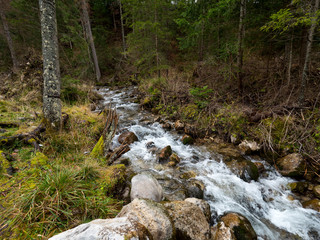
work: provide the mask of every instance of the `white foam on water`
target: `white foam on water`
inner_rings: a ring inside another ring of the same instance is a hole
[[[134,132],[140,140],[130,145],[131,150],[123,156],[129,158],[138,167],[147,169],[152,168],[157,164],[156,160],[156,156],[149,151],[145,145],[149,142],[154,142],[155,146],[160,149],[169,145],[172,149],[182,159],[180,164],[187,171],[192,170],[198,174],[197,179],[201,180],[205,185],[205,199],[209,202],[212,212],[218,215],[218,216],[227,212],[237,212],[248,218],[260,239],[281,239],[281,229],[293,234],[299,235],[302,239],[311,240],[315,239],[308,233],[311,231],[317,232],[320,237],[320,214],[314,210],[304,209],[298,201],[292,201],[287,198],[290,193],[287,186],[293,179],[282,177],[274,168],[263,161],[262,162],[268,172],[267,176],[260,177],[258,181],[245,182],[237,176],[231,172],[221,160],[223,156],[208,151],[203,148],[192,146],[187,146],[182,144],[180,135],[165,131],[158,122],[151,125],[139,124],[140,111],[137,104],[131,102],[128,96],[132,93],[110,91],[106,89],[99,90],[105,97],[105,104],[112,102],[118,109],[120,116],[120,123],[130,131]],[[171,177],[171,171],[161,171],[154,170],[161,174]],[[127,123],[128,116],[134,116],[135,120]],[[117,145],[118,135],[115,136],[113,144]]]

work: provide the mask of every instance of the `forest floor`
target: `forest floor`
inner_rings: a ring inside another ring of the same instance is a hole
[[[118,165],[108,166],[105,161],[92,157],[90,153],[100,137],[104,128],[106,116],[102,113],[91,111],[92,104],[99,100],[101,96],[97,95],[94,90],[94,85],[83,84],[69,77],[62,93],[63,103],[63,115],[69,117],[58,135],[46,131],[32,135],[42,123],[42,94],[41,65],[33,64],[38,61],[29,61],[19,75],[8,75],[2,74],[0,81],[5,83],[0,88],[0,239],[43,239],[92,219],[114,217],[123,205],[122,196],[119,196],[119,189],[127,184],[125,165]],[[22,134],[31,134],[33,138],[14,138]],[[40,146],[40,152],[35,146]]]

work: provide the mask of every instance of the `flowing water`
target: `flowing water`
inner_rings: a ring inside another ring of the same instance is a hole
[[[135,133],[140,140],[130,145],[131,150],[124,155],[131,160],[133,170],[137,172],[148,171],[159,179],[170,179],[169,185],[182,183],[179,173],[192,171],[197,175],[196,179],[205,184],[204,198],[210,205],[213,219],[227,212],[237,212],[247,217],[258,235],[258,239],[268,239],[272,240],[283,239],[320,239],[320,214],[314,210],[302,208],[301,204],[296,200],[292,201],[287,198],[291,193],[287,186],[293,179],[283,177],[272,167],[262,160],[267,173],[260,177],[258,181],[246,182],[231,172],[223,162],[223,156],[210,151],[204,146],[187,146],[182,144],[180,140],[182,136],[174,131],[165,131],[158,122],[149,121],[155,117],[150,113],[139,109],[139,105],[134,102],[133,88],[112,91],[103,87],[99,91],[104,97],[104,105],[110,104],[117,109],[120,118],[119,123],[119,129],[125,128]],[[152,141],[158,149],[170,145],[172,149],[181,159],[178,170],[171,168],[166,168],[158,164],[156,156],[147,149],[146,144]],[[168,195],[172,188],[164,186],[165,191]],[[114,139],[114,148],[118,145],[117,141],[118,134]]]

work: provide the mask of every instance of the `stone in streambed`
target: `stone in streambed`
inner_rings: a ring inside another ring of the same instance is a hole
[[[259,171],[256,165],[250,161],[243,158],[237,158],[239,159],[234,159],[230,161],[226,162],[226,164],[231,171],[245,181],[248,182],[252,180],[258,181],[257,180],[259,177]]]
[[[148,174],[138,174],[131,179],[131,191],[130,196],[132,201],[137,198],[141,198],[150,199],[154,201],[158,202],[162,201],[163,197],[163,190],[161,186],[156,179],[152,176]]]
[[[137,222],[132,221],[125,217],[120,218],[108,219],[97,219],[92,221],[88,223],[82,224],[74,228],[67,231],[61,233],[49,239],[50,240],[81,240],[85,239],[96,240],[106,239],[110,240],[129,239],[127,240],[147,239],[151,237],[151,235],[145,227]]]
[[[318,199],[311,199],[313,200],[306,201],[302,203],[302,206],[305,208],[312,209],[316,211],[320,212],[320,200]]]
[[[180,159],[178,155],[174,153],[172,153],[169,158],[168,166],[171,167],[175,167],[179,162],[180,164]]]
[[[138,137],[132,132],[129,132],[127,131],[123,133],[119,136],[118,141],[121,144],[127,144],[129,145],[136,141],[138,141]]]
[[[210,205],[204,200],[196,198],[188,198],[183,201],[189,202],[194,204],[200,208],[204,214],[207,220],[207,222],[210,222],[211,216]]]
[[[201,208],[199,208],[196,204],[186,201],[172,201],[174,202],[165,203],[164,205],[167,209],[174,223],[174,226],[176,230],[176,239],[185,240],[190,240],[188,239],[197,240],[206,240],[210,238],[210,227],[206,217],[203,212]]]
[[[286,156],[277,160],[276,165],[278,166],[279,170],[279,171],[283,176],[292,177],[298,177],[296,178],[303,177],[303,176],[305,172],[306,165],[306,161],[303,159],[302,155],[297,153],[293,153]]]
[[[314,187],[313,190],[314,195],[318,198],[320,198],[320,185],[318,185]]]
[[[164,147],[166,148],[161,149],[161,150],[158,157],[159,163],[164,163],[168,161],[170,156],[171,156],[172,152],[172,150],[171,146],[167,145],[169,146]]]
[[[239,147],[240,150],[242,154],[246,154],[247,155],[253,153],[251,152],[256,152],[260,150],[261,149],[261,145],[260,147],[256,142],[252,141],[249,141],[245,140],[241,142],[238,147]]]
[[[185,126],[185,125],[182,121],[178,120],[177,120],[174,125],[176,131],[183,131]]]
[[[141,199],[134,199],[131,203],[123,207],[121,211],[116,217],[127,217],[130,221],[137,222],[143,225],[151,234],[153,239],[160,240],[164,240],[175,239],[175,231],[173,223],[166,208],[159,203],[155,202],[151,200]]]
[[[190,136],[186,134],[182,137],[182,139],[181,140],[184,145],[194,144],[192,143],[194,143],[194,139]]]
[[[212,234],[211,240],[215,240],[249,240],[256,240],[257,236],[250,222],[243,216],[237,213],[229,213],[221,217],[221,219],[216,226],[213,227],[211,232]]]

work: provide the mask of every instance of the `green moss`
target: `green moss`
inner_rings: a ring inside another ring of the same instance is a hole
[[[121,164],[117,164],[119,165],[114,165],[109,167],[104,170],[102,174],[101,173],[102,178],[100,182],[100,190],[102,190],[104,194],[109,195],[116,195],[120,192],[118,190],[122,188],[125,183],[126,177],[126,169],[125,165]]]
[[[199,114],[198,106],[194,104],[189,104],[185,106],[181,109],[183,118],[188,119],[195,119]]]
[[[90,154],[91,157],[96,158],[103,157],[104,153],[104,140],[102,135],[99,140],[93,149]]]
[[[182,141],[184,145],[194,144],[192,143],[194,143],[194,139],[190,136],[189,135],[185,135],[184,137],[183,135]]]
[[[7,169],[11,167],[9,166],[11,166],[9,161],[5,158],[3,151],[0,150],[0,176],[7,173]]]
[[[47,156],[46,156],[42,153],[41,152],[37,152],[35,157],[32,158],[30,162],[31,163],[31,167],[39,167],[47,165],[49,160]]]

